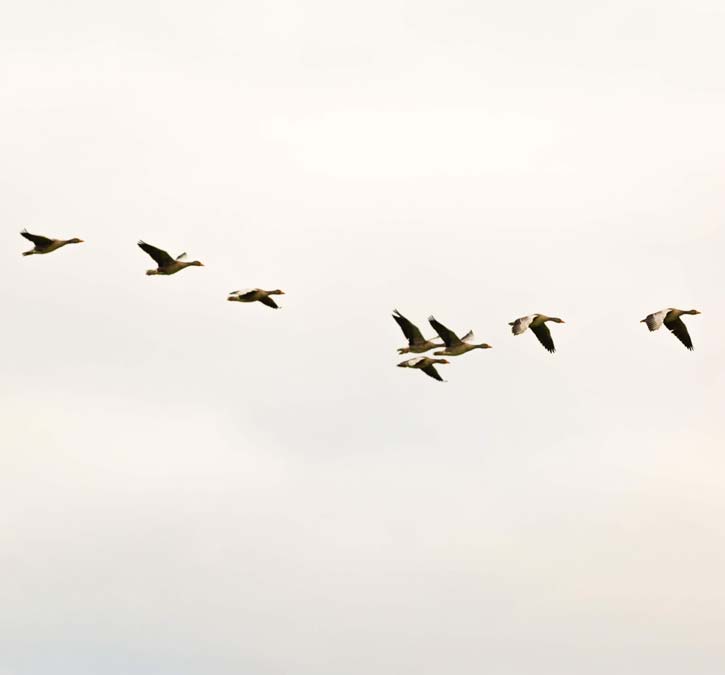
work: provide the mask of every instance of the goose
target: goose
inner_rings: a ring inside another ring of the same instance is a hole
[[[699,315],[701,312],[695,309],[687,310],[683,310],[672,308],[668,308],[658,312],[650,314],[644,319],[640,321],[646,324],[650,331],[654,331],[659,329],[664,324],[672,334],[680,340],[688,350],[692,351],[694,348],[686,326],[680,317],[683,315]]]
[[[253,289],[239,290],[229,293],[228,301],[234,301],[248,303],[257,301],[271,308],[278,309],[279,307],[270,295],[285,295],[284,291],[278,289],[274,290],[266,290],[255,288]]]
[[[182,253],[174,260],[167,252],[142,241],[138,241],[138,246],[151,257],[157,264],[159,268],[145,271],[147,275],[171,275],[187,267],[194,266],[204,266],[200,261],[183,261],[187,253]]]
[[[527,328],[530,328],[544,348],[551,353],[555,353],[555,346],[549,329],[546,325],[546,322],[551,321],[557,323],[566,323],[558,317],[551,317],[541,314],[532,314],[532,315],[521,317],[508,324],[512,327],[512,334],[518,335],[526,331]]]
[[[20,234],[34,244],[34,248],[28,251],[23,252],[22,255],[25,256],[36,254],[46,254],[54,251],[68,244],[84,243],[82,239],[76,238],[66,240],[60,239],[52,239],[44,236],[32,234],[25,229]]]
[[[443,343],[436,342],[424,339],[421,332],[416,325],[415,325],[406,318],[395,308],[392,316],[397,323],[408,340],[409,346],[397,350],[399,354],[412,353],[422,353],[431,349],[444,346]]]
[[[420,357],[412,358],[397,364],[398,367],[419,369],[420,370],[430,377],[439,381],[445,381],[436,370],[435,364],[447,364],[450,362],[445,359],[437,359],[421,356]]]
[[[474,339],[473,331],[469,331],[463,338],[459,338],[455,333],[440,323],[433,316],[429,316],[428,321],[444,342],[445,346],[444,350],[433,352],[437,356],[455,356],[464,354],[474,349],[488,349],[492,348],[488,343],[474,344],[470,341]]]

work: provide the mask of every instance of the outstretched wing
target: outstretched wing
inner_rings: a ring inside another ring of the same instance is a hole
[[[396,308],[393,313],[393,319],[397,322],[408,341],[410,345],[421,344],[425,341],[419,329],[415,325],[402,315],[401,315]]]
[[[427,366],[420,369],[427,375],[434,379],[440,381],[444,381],[443,379],[437,371],[433,364]]]
[[[670,310],[665,309],[655,313],[648,315],[644,320],[649,330],[652,331],[658,330],[663,324],[665,318],[669,311]]]
[[[528,328],[535,317],[534,315],[527,316],[521,317],[510,323],[512,327],[512,332],[514,335],[518,335],[524,332]]]
[[[551,353],[555,353],[555,347],[549,328],[544,322],[539,325],[532,325],[531,329],[541,344]]]
[[[680,317],[673,320],[665,322],[665,326],[685,345],[687,349],[692,351],[694,348],[686,326]]]
[[[269,307],[277,309],[279,307],[275,301],[274,300],[274,299],[266,295],[263,295],[259,298],[259,302]]]
[[[467,333],[461,338],[462,342],[470,342],[474,340],[475,338],[474,332],[471,330]]]
[[[156,262],[159,267],[163,267],[172,264],[174,261],[167,252],[142,241],[138,241],[138,246],[151,257]]]
[[[40,248],[44,248],[48,246],[53,243],[53,240],[44,236],[32,234],[27,231],[28,230],[23,230],[20,234],[27,239]]]
[[[186,258],[187,254],[188,253],[184,252],[182,253],[176,257],[176,260],[179,261],[184,260],[182,259]]]
[[[461,344],[461,341],[455,333],[440,323],[432,315],[428,319],[431,325],[444,342],[446,347],[450,348]]]

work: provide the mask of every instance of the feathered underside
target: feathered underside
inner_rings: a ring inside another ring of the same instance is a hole
[[[512,334],[517,335],[522,334],[530,325],[533,321],[536,315],[529,315],[517,319],[509,324],[512,328]]]
[[[658,330],[663,324],[666,317],[670,310],[668,308],[663,310],[650,314],[642,321],[646,323],[649,330],[654,331]]]

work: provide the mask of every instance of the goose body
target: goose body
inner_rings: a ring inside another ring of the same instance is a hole
[[[650,314],[644,319],[640,321],[645,323],[650,331],[657,331],[663,324],[674,335],[679,339],[688,350],[692,351],[694,348],[686,326],[681,319],[682,315],[696,315],[702,313],[696,309],[688,310],[682,310],[674,308],[668,308],[657,312]]]
[[[393,311],[393,317],[400,327],[403,333],[408,340],[408,347],[400,348],[397,350],[399,354],[412,353],[420,354],[433,348],[444,347],[443,343],[437,342],[433,340],[426,340],[416,325],[405,318],[397,309]]]
[[[398,367],[418,369],[420,370],[430,377],[439,381],[444,381],[435,368],[435,364],[448,364],[449,362],[445,359],[436,359],[423,356],[419,356],[402,362],[398,364]]]
[[[138,246],[152,258],[157,264],[157,269],[146,270],[146,275],[171,275],[187,267],[194,266],[204,266],[200,261],[188,261],[182,260],[186,257],[185,253],[180,254],[175,260],[165,251],[142,241],[138,241]]]
[[[21,254],[24,256],[39,254],[46,254],[55,251],[68,244],[84,243],[82,239],[76,238],[66,240],[60,239],[54,239],[39,235],[31,234],[26,229],[19,233],[34,244],[34,248]]]
[[[553,354],[556,351],[552,336],[546,322],[565,323],[563,320],[557,317],[551,317],[541,314],[533,314],[527,316],[521,317],[510,323],[513,335],[520,335],[528,329],[532,331],[546,350]]]
[[[484,343],[476,344],[472,343],[474,336],[473,332],[469,331],[463,338],[459,338],[455,333],[439,322],[431,315],[428,319],[430,324],[442,339],[445,347],[443,350],[434,352],[435,356],[456,356],[464,354],[475,349],[490,349],[491,345]]]
[[[250,289],[234,291],[229,294],[228,301],[234,301],[246,303],[259,302],[271,308],[278,309],[279,307],[273,298],[269,296],[276,295],[281,295],[286,294],[281,290],[266,290],[255,288]]]

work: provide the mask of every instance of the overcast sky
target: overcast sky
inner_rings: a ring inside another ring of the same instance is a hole
[[[725,607],[724,310],[725,12],[720,1],[608,2],[363,2],[29,2],[7,5],[0,23],[0,124],[2,363],[2,449],[0,459],[0,675],[548,675],[717,675],[725,671]],[[430,313],[461,334],[471,328],[495,349],[473,352],[440,367],[447,384],[395,366],[403,339],[389,312],[395,307],[423,328]],[[696,349],[691,354],[665,330],[650,334],[639,319],[670,305],[704,312],[686,319]],[[206,263],[169,278],[144,276],[153,263],[136,245],[138,238]],[[549,356],[530,333],[514,338],[506,322],[535,311],[565,318],[551,329],[559,351]],[[225,302],[227,291],[253,286],[284,289],[280,310]],[[46,256],[20,257],[31,245],[17,234],[23,229],[87,242]]]

